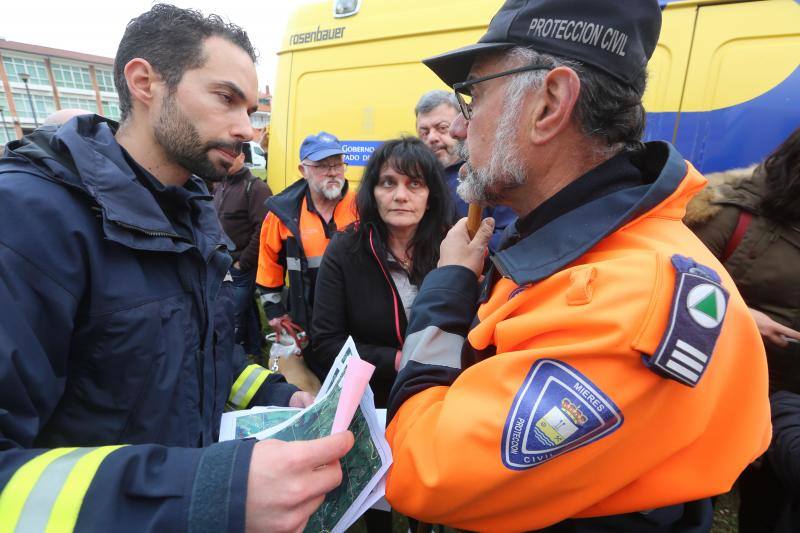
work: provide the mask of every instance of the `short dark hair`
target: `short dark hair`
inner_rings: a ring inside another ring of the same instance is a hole
[[[763,168],[766,191],[760,205],[760,213],[768,219],[783,223],[800,221],[800,128],[798,128],[764,161]]]
[[[388,237],[388,228],[380,216],[374,191],[379,181],[381,169],[387,164],[400,174],[423,180],[428,188],[428,208],[420,222],[410,245],[413,252],[413,262],[409,278],[415,285],[420,285],[426,274],[435,268],[438,261],[440,244],[452,224],[454,213],[448,190],[445,184],[442,166],[431,150],[420,139],[409,137],[403,137],[387,141],[373,152],[366,166],[356,197],[356,205],[359,217],[359,228],[376,227],[385,244]]]
[[[119,45],[114,62],[114,81],[119,96],[121,120],[125,120],[132,108],[131,95],[128,89],[124,73],[125,65],[134,58],[142,58],[149,62],[171,90],[176,87],[187,70],[201,67],[206,61],[203,51],[203,44],[206,39],[213,36],[221,37],[238,46],[247,53],[254,63],[257,59],[257,55],[246,33],[241,27],[225,22],[217,15],[212,14],[205,18],[198,10],[180,8],[167,4],[156,4],[148,11],[131,20],[128,24]]]
[[[528,48],[516,47],[506,53],[521,64],[537,64],[550,69],[565,66],[574,70],[581,83],[581,88],[575,108],[576,120],[584,135],[602,140],[610,155],[621,150],[634,150],[640,148],[645,126],[646,114],[642,103],[642,99],[646,86],[647,76],[644,70],[629,84],[623,83],[606,73],[594,67],[566,58],[537,52]],[[510,88],[521,90],[540,86],[547,74],[547,70],[535,70],[515,76],[509,84]]]

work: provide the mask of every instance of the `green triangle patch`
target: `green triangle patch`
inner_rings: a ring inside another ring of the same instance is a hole
[[[718,313],[716,297],[716,291],[711,291],[706,297],[693,306],[694,309],[705,314],[711,318],[715,320],[718,318]]]

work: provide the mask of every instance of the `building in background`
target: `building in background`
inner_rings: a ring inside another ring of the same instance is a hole
[[[120,117],[119,102],[113,81],[113,58],[99,56],[0,39],[0,143],[4,144],[30,132],[50,114],[57,110],[67,108],[83,108],[116,120]]]
[[[271,104],[272,94],[271,96],[269,85],[265,85],[265,92],[259,92],[258,103],[258,108],[256,112],[251,115],[251,124],[253,128],[253,141],[260,143],[264,137],[265,133],[267,136],[270,122],[271,108]]]
[[[86,109],[115,120],[120,118],[119,100],[114,86],[112,58],[0,39],[0,146],[33,131],[49,115],[59,109],[72,108]],[[258,109],[251,117],[255,142],[260,142],[269,127],[272,96],[268,84],[263,92],[259,92]]]

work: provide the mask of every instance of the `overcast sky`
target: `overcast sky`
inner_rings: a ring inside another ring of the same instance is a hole
[[[52,0],[2,0],[0,11],[0,38],[110,57],[114,57],[118,43],[129,20],[150,8],[154,0],[71,0],[67,2]],[[215,13],[243,27],[260,53],[260,60],[257,66],[260,90],[267,83],[274,87],[276,60],[276,54],[282,40],[289,15],[294,7],[315,0],[166,0],[176,6],[197,8],[204,13]]]

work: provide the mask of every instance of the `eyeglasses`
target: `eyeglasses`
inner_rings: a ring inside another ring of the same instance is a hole
[[[472,110],[471,103],[465,100],[464,95],[470,95],[470,87],[478,83],[505,76],[528,71],[539,70],[551,70],[551,67],[538,65],[528,65],[506,71],[457,83],[452,86],[462,114],[467,121],[471,120],[472,116]]]
[[[317,164],[303,163],[303,166],[319,169],[324,169],[324,171],[345,172],[348,166],[347,163],[340,162],[342,163],[324,164]]]

